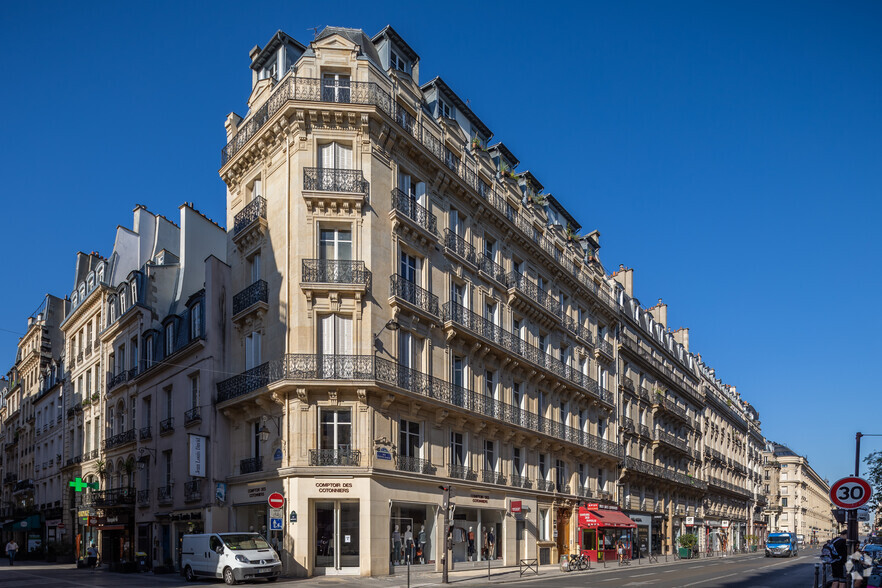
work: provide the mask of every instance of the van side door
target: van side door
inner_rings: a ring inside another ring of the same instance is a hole
[[[205,567],[205,572],[215,577],[222,577],[223,566],[222,563],[222,555],[224,548],[223,543],[219,537],[213,534],[209,539],[208,547],[209,546]]]

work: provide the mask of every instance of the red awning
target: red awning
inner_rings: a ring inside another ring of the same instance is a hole
[[[595,510],[582,507],[579,510],[579,526],[591,528],[636,528],[637,524],[621,511],[601,509]]]

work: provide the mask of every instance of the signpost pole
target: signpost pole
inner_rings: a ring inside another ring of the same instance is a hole
[[[848,550],[849,555],[853,553],[857,547],[858,543],[858,536],[857,513],[857,509],[852,509],[847,512]],[[855,461],[854,476],[859,478],[860,460],[860,445],[862,433],[856,432],[856,444]]]
[[[441,487],[443,492],[442,507],[444,511],[443,524],[443,542],[441,559],[442,563],[442,583],[447,584],[449,580],[448,576],[450,541],[450,522],[449,518],[450,508],[450,485]]]

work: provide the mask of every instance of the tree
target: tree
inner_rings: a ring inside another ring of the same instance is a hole
[[[873,493],[869,505],[870,509],[876,511],[882,503],[882,452],[877,451],[868,455],[864,460],[868,467],[867,472],[865,476],[873,489]]]

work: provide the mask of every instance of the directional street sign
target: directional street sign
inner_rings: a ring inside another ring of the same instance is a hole
[[[830,489],[830,498],[834,505],[844,509],[851,510],[859,508],[865,504],[870,500],[872,493],[871,488],[868,482],[862,478],[850,476],[840,479],[833,484]]]
[[[270,531],[281,531],[283,527],[281,518],[270,518]]]

